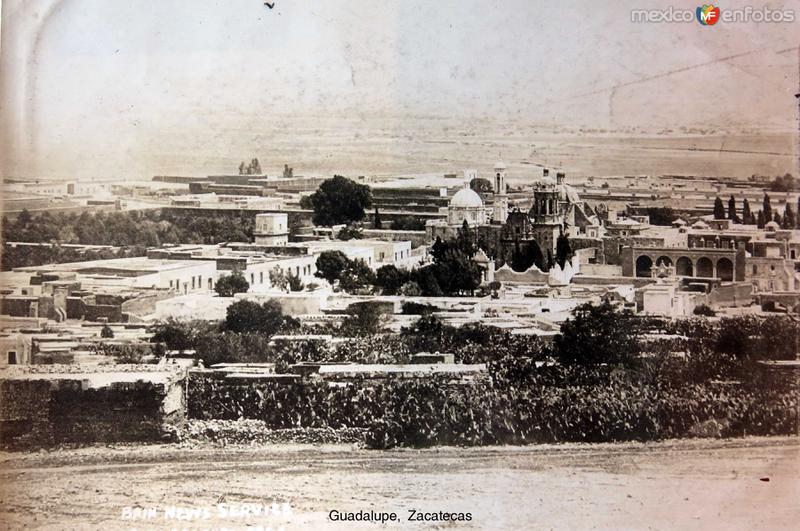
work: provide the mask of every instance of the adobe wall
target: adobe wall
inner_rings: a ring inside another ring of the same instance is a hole
[[[12,377],[0,380],[0,447],[26,447],[47,446],[68,443],[153,442],[162,440],[170,434],[169,426],[181,423],[185,419],[184,375],[166,380],[117,381],[97,387],[91,386],[78,374],[56,379],[47,377],[24,379]]]

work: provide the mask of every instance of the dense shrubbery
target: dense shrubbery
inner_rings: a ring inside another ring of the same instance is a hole
[[[66,248],[57,244],[50,247],[32,247],[3,245],[1,270],[6,271],[21,267],[37,266],[47,264],[62,263],[136,257],[145,255],[147,249],[143,246],[136,246],[126,247],[118,250],[106,249],[81,251],[71,248]]]
[[[598,368],[561,367],[531,368],[523,380],[506,378],[517,359],[506,359],[495,363],[490,380],[472,385],[451,385],[435,380],[392,381],[368,386],[328,387],[326,383],[230,385],[214,378],[193,380],[190,386],[190,416],[205,419],[259,419],[274,429],[302,427],[323,428],[365,428],[369,429],[367,442],[371,447],[500,444],[523,444],[540,442],[650,440],[674,437],[764,435],[788,434],[797,430],[797,391],[758,391],[745,386],[690,385],[661,388],[643,385],[629,374]]]
[[[234,215],[199,215],[195,213],[155,210],[116,212],[51,213],[46,211],[33,215],[24,209],[13,222],[4,218],[2,224],[2,241],[67,244],[108,245],[124,248],[119,251],[99,250],[82,253],[56,246],[51,248],[35,249],[5,247],[2,259],[3,271],[16,267],[97,259],[104,259],[144,255],[146,248],[163,244],[194,243],[210,244],[229,241],[253,241],[254,218],[246,214],[238,213]]]
[[[261,346],[259,361],[275,361],[280,372],[297,361],[329,361],[371,363],[405,363],[412,353],[423,351],[453,352],[458,363],[489,363],[488,376],[470,384],[456,385],[443,379],[401,380],[333,387],[317,380],[293,384],[234,385],[212,378],[193,379],[190,386],[191,416],[203,419],[256,419],[273,429],[301,427],[367,429],[367,443],[372,447],[535,443],[540,442],[650,440],[675,437],[791,434],[797,431],[798,382],[766,372],[756,360],[785,357],[791,350],[799,326],[786,317],[755,318],[747,317],[726,318],[716,322],[696,318],[672,323],[619,314],[609,305],[579,308],[550,347],[535,337],[519,336],[477,323],[454,329],[427,313],[399,335],[383,334],[354,337],[332,347],[319,340],[277,342]],[[677,336],[667,340],[643,341],[643,333],[661,329]]]

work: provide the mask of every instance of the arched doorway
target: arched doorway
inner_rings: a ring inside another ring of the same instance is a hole
[[[684,256],[679,258],[676,263],[676,274],[679,276],[683,276],[690,277],[694,276],[693,266],[692,262],[689,258]]]
[[[713,263],[708,257],[702,257],[697,260],[696,275],[698,277],[711,278],[714,276],[713,267]]]
[[[673,263],[671,258],[667,256],[660,256],[656,261],[656,266],[662,265],[666,267],[669,267],[673,265]]]
[[[649,256],[643,255],[638,257],[636,261],[636,277],[651,277],[651,269],[653,265],[652,259]]]
[[[734,277],[733,264],[731,260],[727,258],[720,258],[717,263],[717,277],[724,281],[733,281]]]

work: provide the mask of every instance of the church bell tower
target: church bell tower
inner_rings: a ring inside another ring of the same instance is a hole
[[[506,166],[502,161],[498,161],[494,166],[494,180],[493,184],[494,192],[492,224],[504,224],[508,216],[508,201],[506,183]]]

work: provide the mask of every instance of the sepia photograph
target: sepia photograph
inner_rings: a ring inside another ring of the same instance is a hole
[[[621,530],[796,530],[800,525],[800,4],[794,0],[726,0],[720,4],[667,0],[437,0],[0,0],[0,529],[17,530]]]

